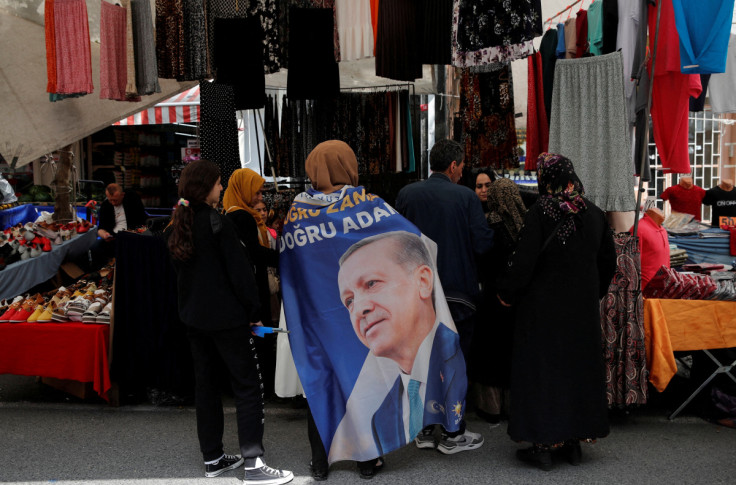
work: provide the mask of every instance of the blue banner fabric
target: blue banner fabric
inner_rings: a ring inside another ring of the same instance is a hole
[[[383,200],[359,187],[346,186],[337,193],[323,194],[312,190],[299,195],[291,206],[279,245],[284,311],[294,361],[330,463],[342,460],[365,461],[386,454],[411,442],[420,427],[440,423],[448,432],[457,431],[464,416],[467,385],[466,371],[457,333],[436,272],[436,245]]]

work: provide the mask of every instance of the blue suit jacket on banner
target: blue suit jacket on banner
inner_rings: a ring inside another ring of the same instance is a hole
[[[464,358],[459,349],[459,335],[440,322],[435,334],[430,361],[424,403],[423,426],[440,423],[447,427],[453,423],[455,427],[445,428],[451,432],[457,430],[464,413],[465,403],[464,399],[467,387]],[[382,455],[406,445],[403,417],[403,393],[401,377],[398,377],[389,393],[372,418],[372,427],[376,446]]]
[[[371,433],[371,420],[399,374],[398,365],[389,359],[379,359],[358,339],[352,326],[349,313],[341,301],[337,279],[340,256],[353,244],[369,236],[392,231],[406,231],[422,237],[417,228],[379,197],[366,193],[363,187],[347,187],[328,195],[311,190],[298,196],[292,204],[279,244],[280,254],[280,270],[285,318],[291,350],[303,388],[330,461],[349,460],[363,461],[380,456]],[[435,308],[438,325],[434,341],[432,363],[429,367],[428,383],[425,395],[442,407],[449,406],[447,395],[457,386],[458,394],[464,398],[467,382],[457,336],[438,276],[435,271]],[[400,429],[398,424],[389,424],[401,419],[400,409],[396,415],[383,410],[376,421],[379,428],[384,417],[390,428]],[[455,419],[438,412],[434,420],[452,431]],[[399,447],[398,431],[394,431],[392,444],[382,443],[381,448],[386,453]],[[436,246],[430,239],[422,238],[431,255],[436,259]],[[346,412],[355,405],[357,413]]]

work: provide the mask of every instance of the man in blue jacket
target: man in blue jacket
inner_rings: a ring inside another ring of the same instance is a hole
[[[479,199],[472,189],[456,184],[461,179],[464,166],[464,150],[460,144],[452,140],[445,139],[436,142],[430,151],[430,167],[433,173],[427,180],[414,183],[402,188],[397,197],[396,209],[419,228],[422,233],[434,241],[438,245],[437,268],[439,277],[459,335],[461,347],[467,363],[475,324],[476,302],[480,292],[474,255],[486,253],[493,246],[493,231],[489,228]],[[444,453],[454,453],[474,448],[473,441],[482,440],[482,436],[465,430],[464,420],[459,433],[447,433],[444,429],[439,445],[434,442],[432,427],[426,427],[414,442],[420,448],[437,448]]]

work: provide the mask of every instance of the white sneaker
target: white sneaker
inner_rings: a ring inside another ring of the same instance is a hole
[[[466,430],[464,434],[454,437],[450,437],[444,433],[443,433],[438,445],[437,449],[444,454],[453,454],[465,451],[476,449],[482,446],[484,439],[481,434]]]
[[[294,476],[292,472],[287,470],[280,470],[272,468],[266,465],[260,457],[256,459],[256,468],[246,468],[243,483],[243,485],[278,485],[287,483],[293,480]]]

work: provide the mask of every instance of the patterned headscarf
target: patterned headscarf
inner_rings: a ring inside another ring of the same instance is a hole
[[[223,203],[226,213],[243,210],[249,213],[257,223],[259,232],[259,241],[262,246],[266,247],[270,247],[268,236],[267,227],[265,221],[261,220],[260,214],[251,207],[251,202],[257,191],[261,189],[266,180],[256,172],[247,168],[242,168],[234,171],[229,180],[228,185],[223,197]]]
[[[520,195],[519,189],[516,183],[509,179],[505,178],[500,178],[492,183],[489,190],[487,203],[490,211],[487,217],[489,223],[503,222],[504,225],[514,241],[518,240],[518,234],[523,224],[523,219],[526,209]]]
[[[563,244],[576,228],[573,216],[587,210],[587,206],[583,198],[584,190],[582,183],[575,172],[572,162],[564,156],[545,152],[540,155],[537,162],[537,174],[540,197],[539,203],[545,216],[557,222],[563,218],[567,219],[558,230],[557,237]]]
[[[358,186],[358,165],[355,153],[349,145],[339,140],[328,140],[317,145],[308,156],[305,163],[305,170],[315,190],[327,194],[338,191],[345,185]]]

